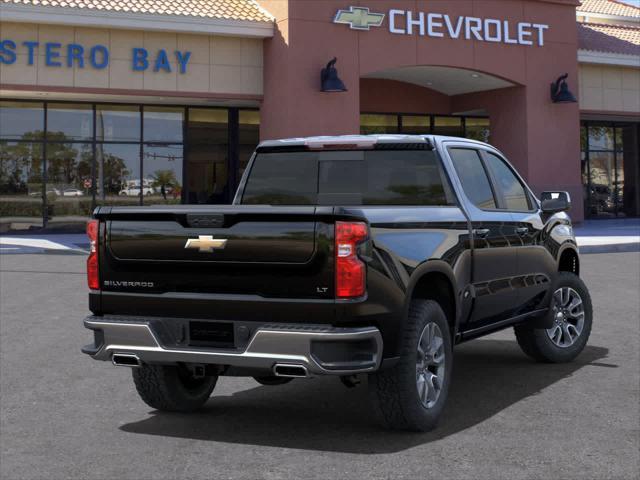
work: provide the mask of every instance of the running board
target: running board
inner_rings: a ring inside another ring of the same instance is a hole
[[[540,317],[546,313],[549,309],[547,308],[543,308],[519,315],[514,317],[473,329],[465,330],[467,331],[460,332],[459,342],[463,342],[498,331],[523,322],[534,317]]]

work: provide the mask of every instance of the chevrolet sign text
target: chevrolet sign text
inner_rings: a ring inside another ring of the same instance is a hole
[[[347,10],[338,10],[333,23],[349,24],[351,29],[360,30],[369,30],[373,27],[382,26],[384,18],[388,16],[388,29],[390,33],[400,35],[416,35],[437,38],[460,39],[528,46],[545,46],[545,33],[550,27],[546,24],[523,22],[515,23],[507,20],[466,16],[451,16],[447,14],[437,13],[417,12],[409,10],[390,9],[387,14],[370,12],[369,8],[352,6]]]

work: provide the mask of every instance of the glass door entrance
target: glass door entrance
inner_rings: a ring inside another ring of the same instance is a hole
[[[639,123],[583,122],[581,131],[583,183],[585,187],[585,213],[589,218],[609,218],[638,216],[640,212],[639,171]]]

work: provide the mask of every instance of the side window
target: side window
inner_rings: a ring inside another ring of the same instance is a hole
[[[478,208],[485,209],[496,209],[497,207],[493,192],[488,178],[480,157],[477,151],[472,149],[454,148],[450,148],[449,152],[456,171],[461,182],[466,195]]]
[[[487,166],[491,171],[498,186],[498,195],[501,195],[504,201],[504,205],[507,210],[522,211],[526,211],[531,210],[527,194],[524,187],[508,165],[499,157],[486,151]]]

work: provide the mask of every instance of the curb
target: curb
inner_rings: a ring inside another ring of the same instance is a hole
[[[628,244],[622,244],[600,245],[579,246],[579,254],[590,254],[613,253],[617,253],[640,252],[640,243],[630,243]]]
[[[41,252],[44,254],[53,255],[88,255],[89,252],[84,250],[76,249],[61,250],[55,249],[45,249]]]

